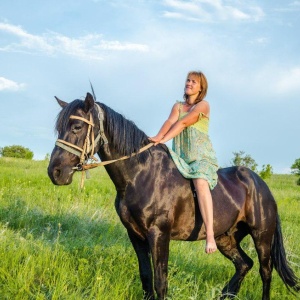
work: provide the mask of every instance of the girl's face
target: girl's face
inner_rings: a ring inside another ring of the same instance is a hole
[[[198,95],[201,89],[200,86],[200,82],[196,75],[189,75],[187,79],[185,84],[185,88],[184,90],[186,95],[189,96]]]

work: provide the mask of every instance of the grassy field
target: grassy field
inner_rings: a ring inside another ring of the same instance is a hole
[[[64,187],[54,186],[47,177],[47,161],[29,161],[18,159],[0,158],[0,299],[24,300],[29,299],[65,299],[138,300],[142,299],[142,290],[138,273],[137,261],[132,247],[114,209],[115,190],[104,169],[100,168],[91,171],[91,179],[87,180],[82,191],[79,187],[79,176],[75,177],[72,185]],[[233,265],[219,253],[207,256],[204,252],[204,242],[171,242],[169,266],[169,300],[207,300],[216,298],[234,271]],[[274,175],[267,182],[276,198],[278,204],[287,255],[296,274],[300,277],[300,187],[295,184],[297,178],[292,175]],[[255,249],[251,240],[247,237],[243,242],[243,247],[256,263],[244,281],[237,299],[257,300],[261,298],[261,283]],[[271,294],[271,299],[299,299],[300,293],[297,297],[289,293],[274,270]]]

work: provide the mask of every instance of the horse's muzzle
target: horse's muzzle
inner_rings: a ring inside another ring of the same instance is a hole
[[[50,162],[48,168],[48,175],[51,180],[53,184],[58,185],[68,185],[72,183],[72,179],[74,171],[71,167],[67,166],[56,166]]]

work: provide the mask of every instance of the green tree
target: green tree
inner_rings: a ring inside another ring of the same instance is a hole
[[[253,171],[257,172],[257,167],[258,165],[252,157],[244,152],[245,151],[241,151],[237,152],[233,152],[234,156],[233,161],[232,159],[232,164],[236,166],[244,166],[252,170]]]
[[[294,163],[293,163],[291,167],[292,171],[292,173],[298,175],[296,176],[300,176],[300,159],[299,157],[298,159],[296,159]],[[300,185],[300,177],[299,177],[297,181],[297,185]]]
[[[28,159],[32,159],[34,155],[34,153],[29,149],[19,145],[14,145],[10,146],[6,146],[0,149],[0,154],[4,157],[10,157]]]
[[[263,179],[265,179],[270,178],[273,173],[273,169],[271,165],[269,164],[265,165],[264,166],[263,164],[262,169],[259,173],[259,176]]]
[[[300,176],[300,158],[299,158],[297,159],[296,159],[294,163],[293,163],[291,167],[292,171],[292,173]]]

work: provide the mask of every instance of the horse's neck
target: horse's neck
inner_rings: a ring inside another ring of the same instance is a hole
[[[147,136],[130,121],[119,114],[114,112],[109,107],[105,112],[104,126],[105,130],[104,134],[109,142],[99,149],[98,154],[102,161],[115,160],[134,153],[136,150],[137,144],[142,143],[143,140],[147,139]],[[106,169],[117,190],[125,189],[128,182],[132,180],[135,175],[135,169],[138,168],[138,161],[136,158],[132,158],[113,163],[105,166]]]
[[[110,177],[114,184],[118,192],[126,189],[126,186],[131,177],[130,170],[127,166],[126,168],[126,160],[116,162],[106,165],[105,168]],[[107,145],[103,147],[103,148],[99,150],[98,154],[101,160],[102,161],[106,161],[118,159],[122,157],[117,151],[111,147],[107,147],[109,146]],[[136,163],[134,163],[132,159],[131,161],[131,165]]]

